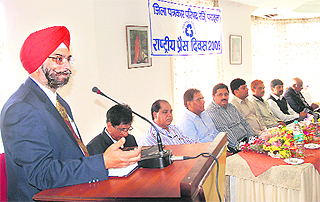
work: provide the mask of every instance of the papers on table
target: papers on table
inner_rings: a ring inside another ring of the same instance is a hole
[[[127,176],[133,172],[138,166],[138,163],[134,163],[136,164],[133,164],[123,168],[112,168],[108,169],[109,171],[109,177],[123,177]]]

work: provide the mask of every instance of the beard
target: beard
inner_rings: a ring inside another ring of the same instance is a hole
[[[48,68],[43,65],[42,66],[42,70],[47,80],[47,86],[52,89],[57,89],[67,84],[72,73],[71,70],[67,70],[62,72],[57,72],[54,70]],[[60,75],[66,75],[66,77],[60,78]]]

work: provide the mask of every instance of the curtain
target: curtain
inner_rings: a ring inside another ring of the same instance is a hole
[[[218,62],[220,61],[216,55],[211,55],[209,56],[203,56],[181,57],[172,57],[173,75],[173,85],[174,91],[173,101],[174,99],[175,122],[179,124],[179,119],[184,113],[185,108],[183,99],[183,95],[186,90],[190,88],[195,88],[199,89],[204,97],[207,105],[212,101],[212,90],[213,86],[217,84],[220,79],[219,78],[220,72],[219,74]]]
[[[173,90],[173,101],[172,105],[174,112],[174,120],[175,124],[179,123],[179,119],[181,118],[184,113],[185,108],[183,99],[183,95],[186,90],[190,88],[196,88],[201,91],[205,99],[207,106],[212,100],[212,87],[218,83],[222,80],[222,64],[220,55],[201,55],[199,56],[189,56],[185,57],[181,56],[177,57],[171,57],[172,76]],[[214,7],[215,5],[214,1],[206,0],[175,0],[175,2],[197,5],[200,5],[208,7]]]
[[[292,19],[276,20],[266,19],[259,17],[252,17],[252,34],[252,60],[253,79],[260,79],[264,81],[266,88],[266,93],[265,98],[270,92],[270,81],[277,78],[283,81],[285,88],[291,85],[292,78],[297,77],[301,78],[304,83],[304,89],[302,92],[307,95],[310,93],[311,97],[308,96],[308,101],[320,101],[320,93],[318,89],[320,88],[320,83],[318,82],[320,78],[319,70],[320,66],[320,18],[302,19]]]

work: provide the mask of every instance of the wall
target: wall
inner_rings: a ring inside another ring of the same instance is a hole
[[[222,82],[229,86],[231,81],[236,78],[241,78],[247,81],[247,84],[250,84],[252,80],[252,68],[251,33],[251,7],[246,5],[229,1],[224,0],[220,1],[220,5],[218,5],[222,8],[223,20],[223,29],[225,53],[222,57],[223,75],[224,79]],[[229,58],[229,35],[242,35],[242,65],[230,65]]]
[[[160,98],[165,99],[172,103],[172,98],[170,57],[152,58],[152,67],[140,69],[128,69],[127,65],[125,24],[148,25],[148,0],[50,0],[1,0],[5,12],[6,30],[6,37],[4,46],[7,53],[5,65],[0,68],[3,73],[1,81],[6,87],[6,96],[10,96],[27,77],[27,73],[23,69],[19,60],[19,53],[22,43],[31,32],[53,25],[64,25],[71,31],[71,51],[76,61],[70,83],[58,91],[68,102],[72,108],[75,119],[85,143],[89,142],[94,136],[101,132],[105,125],[105,111],[115,103],[91,92],[93,86],[99,87],[105,94],[122,103],[127,103],[137,112],[150,119],[150,107],[153,101]],[[239,7],[231,2],[225,0],[220,2],[223,13],[225,54],[222,58],[224,70],[224,81],[228,85],[233,78],[240,77],[250,81],[252,76],[251,70],[250,17],[249,7],[243,6]],[[235,66],[228,64],[228,34],[239,34],[243,36],[244,49],[243,54],[243,64]],[[132,134],[140,138],[150,126],[135,116]]]

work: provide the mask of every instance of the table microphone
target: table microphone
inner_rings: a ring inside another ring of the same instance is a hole
[[[307,108],[304,108],[303,112],[304,111],[306,113],[308,113],[314,116],[315,122],[318,122],[319,117],[319,113],[313,111]]]
[[[160,133],[156,126],[150,121],[141,115],[131,110],[131,112],[147,122],[156,130],[157,134],[156,140],[157,140],[158,149],[154,146],[151,147],[147,149],[143,149],[141,152],[141,158],[139,162],[138,160],[138,165],[139,167],[148,168],[164,168],[173,163],[172,159],[171,161],[172,151],[170,150],[163,150],[162,141],[160,135]],[[103,96],[116,103],[116,104],[123,105],[106,95],[96,87],[93,87],[92,90],[93,92]]]

